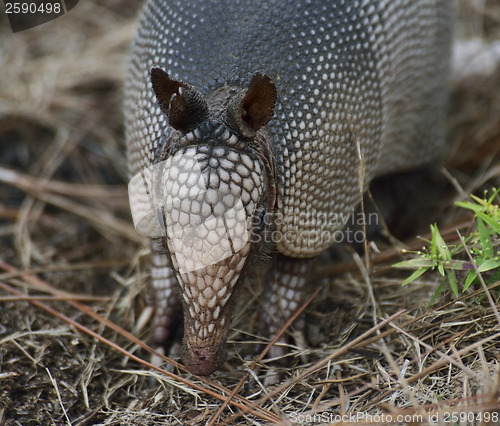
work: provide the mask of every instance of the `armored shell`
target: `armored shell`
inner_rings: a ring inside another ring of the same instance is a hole
[[[276,199],[272,209],[274,227],[280,237],[273,241],[273,251],[290,258],[314,258],[332,243],[332,236],[349,218],[368,184],[376,175],[413,168],[435,159],[443,147],[451,28],[451,2],[447,0],[147,0],[138,23],[138,29],[133,45],[125,90],[125,121],[131,175],[135,175],[168,156],[178,117],[164,113],[169,107],[169,98],[162,102],[151,82],[152,68],[162,69],[180,89],[179,96],[191,88],[208,99],[206,119],[213,120],[204,126],[229,132],[226,139],[217,141],[227,156],[235,150],[224,143],[234,136],[239,140],[247,140],[214,112],[227,108],[227,98],[239,90],[245,91],[256,71],[271,78],[277,95],[272,117],[258,135],[270,143],[267,159],[274,173],[265,175],[262,163],[249,156],[249,174],[263,175],[253,188],[264,186],[258,197],[269,197],[272,192]],[[212,300],[215,282],[193,278],[194,285],[182,285],[190,279],[180,275],[178,265],[173,265],[184,296],[185,318],[190,307],[193,313],[191,331],[200,341],[210,341],[210,335],[219,331],[206,317],[213,319],[213,311],[223,307],[229,297]],[[206,327],[200,326],[200,312],[194,312],[215,302],[212,313],[203,317]],[[243,269],[248,267],[243,260],[231,277],[231,292]],[[166,244],[167,255],[176,263],[174,240]],[[241,261],[225,264],[231,269]],[[255,208],[266,203],[255,201]]]

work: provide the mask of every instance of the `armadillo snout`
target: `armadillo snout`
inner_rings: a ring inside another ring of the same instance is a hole
[[[235,299],[236,287],[239,282],[241,273],[248,259],[252,244],[248,243],[237,253],[213,265],[194,271],[177,275],[181,290],[184,318],[183,363],[193,374],[202,375],[209,374],[219,367],[226,360],[226,341]]]
[[[196,375],[203,376],[209,375],[219,368],[226,361],[227,355],[227,351],[225,343],[223,343],[217,347],[192,346],[192,347],[187,344],[183,344],[183,354],[182,359],[183,363],[190,372]]]
[[[254,245],[252,234],[255,213],[264,192],[263,183],[263,168],[259,160],[241,152],[223,146],[198,145],[184,148],[172,156],[165,169],[161,186],[164,190],[163,220],[165,233],[164,244],[169,254],[180,288],[184,314],[185,332],[183,358],[186,367],[195,374],[209,374],[225,360],[225,342],[231,318],[235,289]]]

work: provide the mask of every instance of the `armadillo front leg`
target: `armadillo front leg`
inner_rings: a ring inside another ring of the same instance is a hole
[[[175,334],[173,328],[177,322],[181,313],[177,292],[177,281],[164,250],[162,243],[158,240],[151,240],[151,247],[152,269],[152,281],[155,312],[153,331],[153,338],[155,343],[161,348],[166,349]]]
[[[266,277],[263,300],[266,301],[264,308],[265,312],[263,321],[266,332],[270,337],[274,336],[291,316],[301,305],[310,293],[312,289],[312,282],[311,275],[316,259],[304,259],[292,258],[278,253]],[[295,340],[302,340],[305,324],[303,317],[299,317],[293,325],[293,329],[297,331]],[[283,356],[286,352],[283,347],[273,346],[270,352],[271,357]],[[286,337],[281,337],[280,342],[286,341]]]

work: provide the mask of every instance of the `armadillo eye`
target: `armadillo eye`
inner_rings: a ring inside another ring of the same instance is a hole
[[[245,122],[249,124],[250,126],[253,125],[249,122],[251,121],[247,110],[246,109],[242,109],[241,112],[241,119]]]

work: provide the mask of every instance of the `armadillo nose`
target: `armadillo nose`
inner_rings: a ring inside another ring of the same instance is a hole
[[[182,360],[186,368],[194,375],[203,376],[209,375],[221,367],[226,360],[227,356],[227,351],[224,344],[217,347],[190,347],[186,344],[184,344]]]

